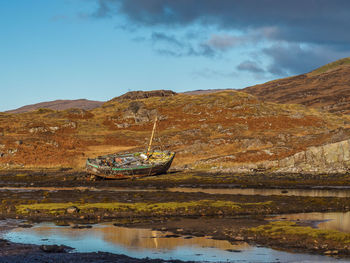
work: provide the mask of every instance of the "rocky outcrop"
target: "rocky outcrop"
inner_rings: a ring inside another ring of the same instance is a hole
[[[158,113],[156,109],[148,109],[146,108],[144,103],[137,101],[133,101],[129,103],[129,107],[124,111],[123,115],[123,119],[133,119],[135,123],[143,123],[151,121],[149,120],[154,120]]]
[[[350,139],[338,142],[324,145],[316,147],[310,147],[306,150],[295,154],[291,156],[278,161],[277,171],[280,172],[303,173],[339,173],[350,172]]]
[[[234,164],[229,167],[215,166],[212,167],[213,172],[217,172],[217,171],[229,173],[290,173],[313,174],[327,174],[350,173],[350,139],[342,141],[318,146],[309,147],[304,151],[299,152],[291,156],[279,160],[245,163],[238,163]],[[196,164],[203,165],[203,163],[210,163],[210,161],[199,160]],[[223,158],[228,159],[230,158],[234,160],[236,156],[224,156]],[[220,161],[218,158],[213,163]]]
[[[169,90],[154,90],[152,91],[134,91],[128,92],[122,95],[111,100],[111,101],[130,100],[135,100],[148,98],[153,97],[164,97],[173,96],[177,94],[176,92]]]
[[[66,119],[65,123],[59,126],[52,126],[48,127],[42,126],[37,126],[29,128],[28,131],[29,133],[34,134],[46,133],[47,132],[54,133],[59,130],[62,129],[66,128],[71,129],[75,129],[77,128],[77,124],[78,123],[67,120]]]

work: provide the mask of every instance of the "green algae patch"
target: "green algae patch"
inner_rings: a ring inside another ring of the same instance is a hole
[[[272,222],[266,225],[262,225],[254,228],[250,228],[248,231],[257,235],[262,236],[268,237],[274,239],[282,239],[288,236],[288,239],[297,238],[300,240],[311,239],[316,240],[331,241],[338,242],[344,244],[350,244],[350,234],[334,230],[328,230],[316,229],[311,227],[298,225],[294,222],[286,221],[278,221]]]
[[[24,173],[19,173],[15,175],[17,176],[15,177],[24,177],[28,175]]]
[[[75,203],[74,203],[68,202],[70,203],[45,203],[27,204],[17,205],[16,208],[17,213],[22,214],[27,214],[31,211],[29,210],[45,210],[49,212],[52,212],[65,209],[71,206],[75,205]]]
[[[176,211],[180,210],[185,211],[194,211],[199,208],[202,209],[213,209],[223,208],[231,210],[239,210],[242,206],[234,202],[228,201],[202,200],[197,201],[183,202],[148,203],[123,203],[119,202],[101,203],[75,203],[71,202],[67,203],[48,203],[26,204],[17,205],[16,208],[17,213],[22,214],[27,214],[33,211],[37,210],[44,211],[50,213],[55,213],[64,211],[71,206],[75,206],[79,208],[81,212],[88,212],[92,209],[99,209],[113,211],[128,211],[137,213],[148,212],[156,213]]]

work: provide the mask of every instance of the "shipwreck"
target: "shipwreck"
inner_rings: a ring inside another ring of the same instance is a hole
[[[155,175],[166,173],[170,167],[175,156],[175,152],[167,151],[152,151],[151,148],[157,122],[157,117],[154,123],[152,132],[147,151],[143,152],[127,153],[119,154],[117,153],[100,156],[96,158],[88,158],[86,162],[86,168],[87,172],[96,176],[109,179],[135,178],[139,177]]]

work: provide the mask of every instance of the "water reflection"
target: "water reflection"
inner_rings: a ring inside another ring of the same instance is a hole
[[[339,212],[333,213],[318,213],[314,212],[316,213],[303,213],[291,214],[281,215],[274,217],[268,219],[281,220],[289,220],[298,221],[302,220],[319,221],[323,221],[319,223],[317,225],[318,228],[328,230],[337,230],[343,232],[350,233],[350,212],[340,213]]]
[[[31,192],[41,190],[53,192],[62,191],[62,190],[69,191],[87,191],[102,192],[100,191],[109,192],[149,192],[168,191],[173,192],[196,193],[200,192],[210,194],[220,194],[243,195],[260,195],[264,196],[277,195],[294,196],[317,197],[338,197],[342,198],[346,197],[350,197],[350,189],[272,189],[238,188],[217,188],[213,189],[201,188],[183,188],[179,187],[175,188],[168,188],[163,190],[151,189],[124,188],[114,187],[102,188],[88,187],[0,187],[0,191]]]
[[[298,254],[283,252],[267,248],[250,246],[246,243],[231,244],[227,241],[219,240],[213,240],[207,237],[194,237],[190,239],[186,237],[168,238],[164,237],[169,233],[144,229],[137,229],[113,226],[112,223],[106,223],[95,225],[90,229],[73,229],[70,227],[60,227],[50,223],[40,223],[29,229],[25,228],[17,228],[6,234],[5,238],[15,242],[37,244],[62,244],[73,247],[79,252],[91,252],[102,251],[120,254],[125,254],[132,257],[141,258],[149,257],[154,258],[187,260],[221,262],[300,262],[306,260],[314,262],[332,262],[337,260],[323,256],[304,254]]]
[[[51,223],[40,223],[29,229],[19,228],[14,229],[5,235],[6,239],[16,242],[39,244],[62,244],[73,247],[79,252],[91,252],[102,251],[128,255],[133,257],[142,258],[146,257],[167,259],[176,258],[184,260],[193,260],[194,255],[197,260],[220,261],[226,261],[232,256],[230,251],[239,251],[241,250],[248,251],[252,248],[244,241],[237,244],[232,244],[227,241],[221,240],[214,240],[208,237],[165,237],[171,233],[144,229],[138,229],[122,227],[117,227],[110,223],[104,223],[95,225],[90,229],[73,229],[70,227],[58,227]]]
[[[241,243],[238,245],[232,245],[227,241],[210,239],[210,237],[169,237],[172,233],[169,232],[155,231],[147,229],[121,227],[117,227],[110,223],[105,223],[94,225],[94,227],[90,229],[73,229],[70,227],[58,227],[49,223],[36,225],[35,227],[26,230],[19,228],[12,230],[13,233],[26,232],[38,236],[54,236],[59,235],[68,239],[80,240],[88,235],[115,245],[119,245],[137,250],[150,249],[173,249],[179,246],[196,246],[209,248],[214,247],[224,250],[230,249],[234,250],[241,249],[246,249],[250,246],[245,243]]]
[[[264,189],[244,188],[242,189],[238,188],[234,188],[226,189],[228,188],[216,189],[194,188],[169,188],[166,190],[173,192],[179,192],[192,193],[201,192],[209,194],[220,194],[243,195],[260,195],[264,196],[277,195],[294,196],[317,197],[350,197],[350,190],[346,190],[334,189],[330,190],[320,189]]]

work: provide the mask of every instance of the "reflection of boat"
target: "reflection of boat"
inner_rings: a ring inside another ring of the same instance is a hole
[[[153,128],[151,137],[147,152],[141,152],[121,154],[111,154],[94,158],[88,158],[86,164],[86,168],[89,173],[105,178],[113,179],[138,177],[161,174],[166,172],[170,167],[175,156],[175,152],[163,151],[151,151],[151,146],[156,126],[157,118],[156,119]]]

